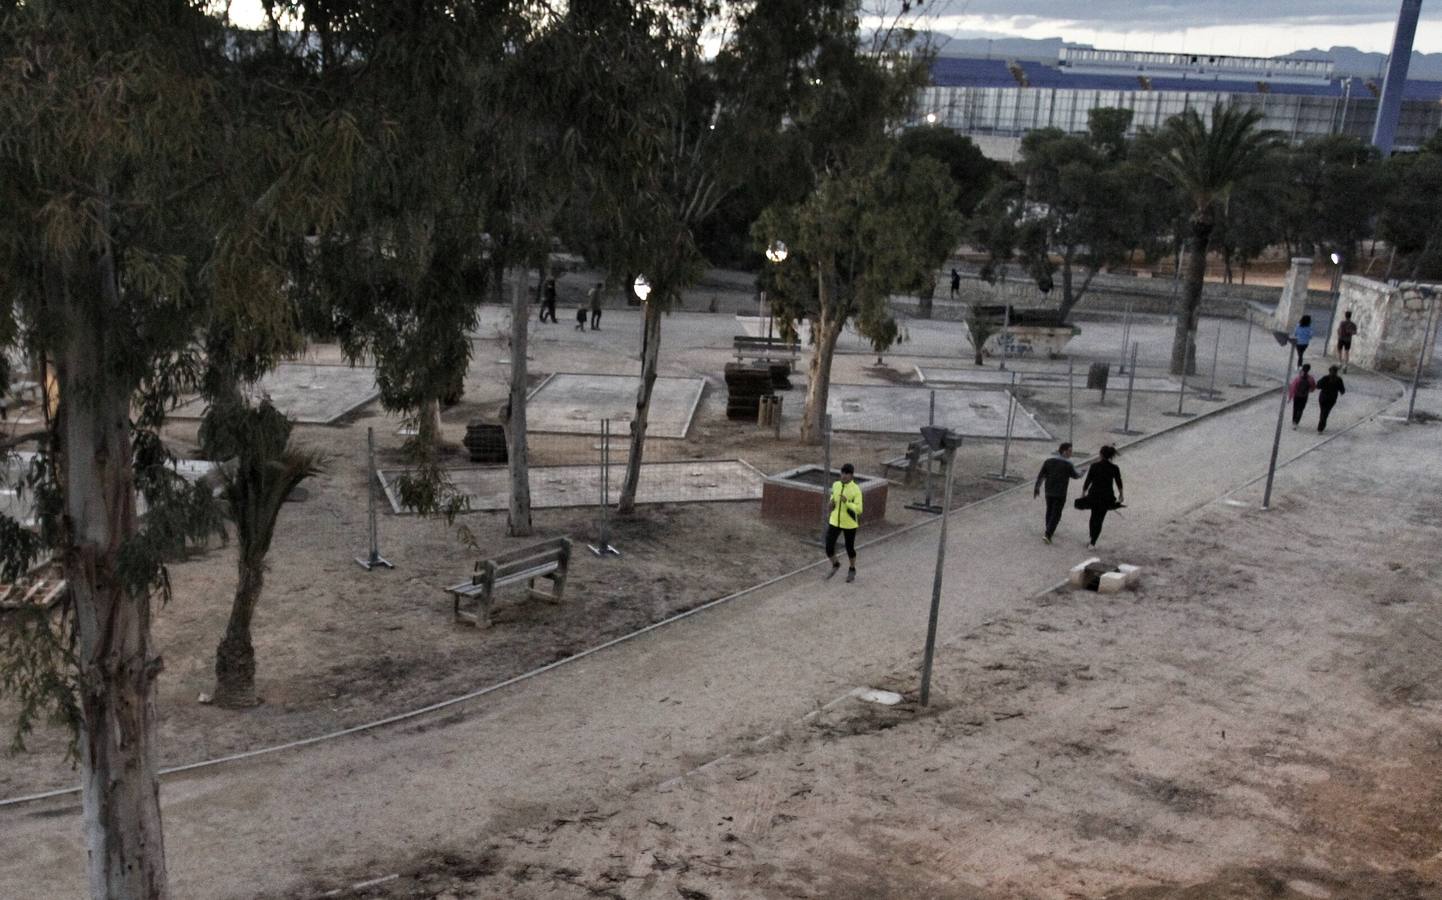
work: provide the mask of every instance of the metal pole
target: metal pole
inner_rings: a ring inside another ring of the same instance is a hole
[[[1068,353],[1068,443],[1074,442],[1074,387],[1073,382],[1074,364],[1073,357]]]
[[[1184,365],[1181,375],[1181,380],[1178,393],[1178,406],[1175,413],[1169,412],[1163,414],[1167,416],[1177,418],[1191,418],[1196,414],[1183,412],[1183,407],[1187,384],[1187,378],[1186,365]]]
[[[1432,337],[1433,329],[1433,308],[1437,305],[1435,299],[1428,308],[1419,354],[1412,381],[1410,399],[1405,424],[1411,425],[1413,419],[1417,392],[1429,342]]]
[[[1292,369],[1293,351],[1293,345],[1289,342],[1284,345],[1287,355],[1287,359],[1284,377],[1281,388],[1281,395],[1273,442],[1265,484],[1263,501],[1261,507],[1264,511],[1270,509],[1270,502],[1284,419],[1288,397],[1288,388]]]
[[[1006,370],[1006,363],[1008,356],[1009,333],[1010,319],[1010,305],[1003,297],[1004,315],[1004,323],[1001,338],[1001,348],[1002,352],[999,367],[1002,371]]]
[[[992,480],[1007,481],[1020,481],[1020,477],[1008,475],[1009,452],[1010,444],[1012,439],[1016,404],[1015,392],[1017,380],[1017,374],[1014,370],[1011,375],[1011,383],[1008,389],[1008,408],[1007,425],[1004,445],[1003,462],[1000,473],[993,474],[986,476]]]
[[[1211,372],[1208,391],[1209,397],[1206,399],[1213,400],[1219,399],[1216,388],[1216,377],[1219,355],[1219,351],[1222,323],[1220,318],[1217,323],[1214,339],[1214,349],[1211,367]]]
[[[821,542],[824,547],[829,528],[830,510],[831,454],[831,415],[826,413],[823,417],[823,486],[822,521]]]
[[[922,706],[928,705],[929,701],[931,676],[939,614],[939,610],[944,567],[948,523],[951,500],[955,448],[949,448],[946,452],[946,484],[944,490],[944,511],[942,515],[928,626],[927,636],[924,654],[920,701]]]
[[[595,555],[603,557],[607,555],[620,555],[620,551],[610,545],[609,508],[609,469],[611,425],[610,418],[602,418],[601,423],[600,477],[600,494],[601,522],[599,532],[598,543],[589,547]]]
[[[379,481],[375,463],[374,428],[367,428],[368,450],[368,469],[367,474],[369,553],[366,558],[356,557],[355,561],[368,571],[377,567],[394,568],[393,564],[381,557],[378,546],[376,481]]]
[[[925,505],[928,509],[933,507],[933,460],[931,451],[928,447],[927,452],[925,500]],[[929,393],[929,403],[928,426],[935,426],[935,405],[936,393],[933,388]]]
[[[1250,306],[1245,309],[1246,320],[1245,329],[1244,352],[1244,357],[1241,382],[1232,386],[1246,388],[1250,387],[1248,381],[1249,355],[1252,331],[1251,315]]]
[[[1124,424],[1121,429],[1113,429],[1113,432],[1125,435],[1132,435],[1141,433],[1130,429],[1130,416],[1137,364],[1138,348],[1137,342],[1133,342],[1131,349],[1131,369],[1128,375],[1127,397]]]
[[[1131,316],[1134,300],[1129,300],[1126,307],[1124,318],[1122,338],[1121,367],[1119,374],[1126,374],[1126,358],[1127,350],[1130,340]]]

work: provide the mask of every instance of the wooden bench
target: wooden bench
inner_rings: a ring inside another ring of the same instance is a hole
[[[14,584],[0,584],[0,612],[22,609],[28,607],[37,608],[47,612],[54,609],[66,599],[68,583],[65,579],[56,577],[39,577]]]
[[[572,540],[563,537],[521,548],[476,563],[475,572],[470,579],[447,588],[447,593],[453,597],[454,620],[469,622],[479,628],[489,628],[494,594],[498,588],[523,581],[527,582],[529,597],[554,603],[562,599],[572,548]],[[549,579],[552,583],[549,591],[537,590],[536,579]],[[462,609],[462,601],[474,603],[474,609]]]
[[[776,337],[758,337],[746,335],[738,335],[733,338],[733,346],[738,361],[747,359],[770,362],[777,361],[794,362],[798,356],[798,349],[795,343]]]
[[[911,484],[916,474],[923,468],[922,464],[928,460],[944,460],[944,450],[938,449],[927,451],[925,442],[919,440],[909,443],[907,453],[882,462],[883,474],[888,477],[891,469],[904,469],[904,484]]]

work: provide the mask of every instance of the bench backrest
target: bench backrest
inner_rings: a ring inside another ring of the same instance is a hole
[[[493,579],[502,579],[514,573],[528,570],[537,566],[553,563],[564,565],[568,564],[572,549],[571,539],[562,537],[542,542],[506,552],[490,559],[479,561],[476,566],[477,575],[487,574]]]

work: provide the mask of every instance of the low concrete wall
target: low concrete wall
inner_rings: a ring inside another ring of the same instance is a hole
[[[1406,283],[1391,285],[1348,274],[1342,278],[1339,314],[1350,310],[1359,330],[1352,343],[1351,361],[1365,367],[1385,372],[1412,373],[1426,341],[1426,355],[1423,365],[1429,364],[1435,351],[1437,310],[1442,309],[1442,284]],[[1335,352],[1335,336],[1329,342],[1328,353]],[[1433,328],[1426,328],[1430,310]]]

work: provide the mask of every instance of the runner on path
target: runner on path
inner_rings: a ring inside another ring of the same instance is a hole
[[[1089,535],[1090,539],[1089,547],[1094,549],[1099,538],[1104,520],[1108,512],[1124,504],[1124,490],[1119,468],[1113,461],[1117,453],[1115,447],[1108,445],[1099,449],[1102,460],[1090,466],[1083,485],[1084,497],[1079,499],[1080,508],[1090,509]],[[1112,488],[1114,482],[1116,489],[1115,495]]]
[[[1040,495],[1044,485],[1046,507],[1044,523],[1045,527],[1043,539],[1044,543],[1050,544],[1063,512],[1068,494],[1070,481],[1082,477],[1070,460],[1073,452],[1072,443],[1064,442],[1059,447],[1057,453],[1043,462],[1034,485],[1034,498]]]
[[[1293,334],[1297,355],[1297,363],[1300,367],[1303,363],[1303,356],[1312,338],[1311,315],[1303,315],[1295,329]]]
[[[1345,384],[1338,374],[1338,366],[1334,365],[1329,367],[1328,374],[1322,377],[1317,383],[1319,410],[1318,432],[1325,431],[1328,418],[1340,395],[1346,393]]]
[[[862,492],[854,480],[854,466],[848,462],[841,467],[839,480],[832,484],[830,492],[831,511],[827,533],[825,551],[833,566],[826,577],[833,577],[840,568],[840,563],[836,558],[836,544],[838,536],[844,536],[845,547],[849,561],[849,567],[846,582],[854,582],[856,575],[856,560],[855,539],[863,504]]]

